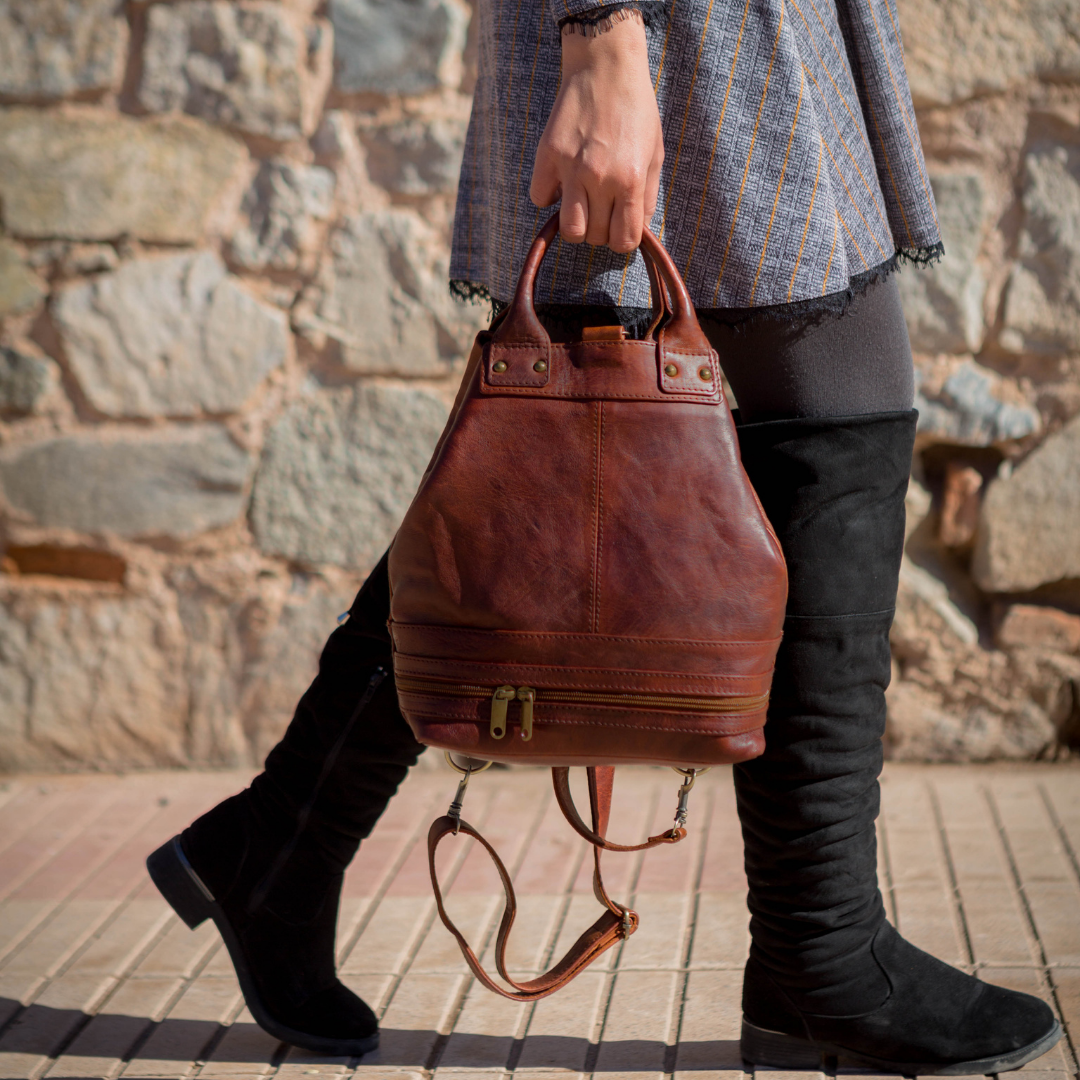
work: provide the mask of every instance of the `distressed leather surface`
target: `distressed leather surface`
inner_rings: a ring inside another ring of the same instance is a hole
[[[495,329],[478,335],[454,410],[390,553],[391,623],[397,673],[455,682],[638,693],[754,696],[767,692],[783,621],[787,578],[778,543],[741,465],[731,414],[722,393],[718,361],[701,331],[680,278],[663,248],[650,236],[643,246],[663,281],[662,326],[651,341],[594,341],[554,346],[533,311],[531,283],[558,224],[553,218],[537,238],[511,307]],[[482,757],[554,765],[648,762],[692,766],[744,760],[761,753],[765,706],[734,712],[684,712],[656,707],[535,704],[533,740],[522,741],[515,723],[517,702],[510,705],[510,731],[499,741],[488,735],[489,702],[398,690],[402,710],[421,742]]]

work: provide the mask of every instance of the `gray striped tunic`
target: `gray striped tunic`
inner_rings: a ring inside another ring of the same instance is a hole
[[[666,141],[659,204],[651,225],[676,260],[698,308],[769,306],[811,300],[849,288],[852,279],[903,252],[918,258],[939,245],[937,219],[906,79],[894,0],[667,0],[668,23],[648,30],[649,56]],[[561,49],[558,20],[600,9],[596,0],[480,0],[479,73],[459,184],[450,270],[456,291],[509,300],[530,241],[551,210],[537,210],[528,194],[535,151],[559,86]],[[640,255],[617,255],[605,248],[559,242],[540,272],[538,302],[648,307],[648,280]]]

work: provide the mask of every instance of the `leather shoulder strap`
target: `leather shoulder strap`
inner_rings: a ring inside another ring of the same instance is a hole
[[[569,795],[569,779],[564,777],[566,797],[580,826],[574,826],[594,847],[594,895],[606,909],[549,971],[535,979],[519,982],[510,977],[506,967],[506,948],[517,910],[516,899],[509,873],[494,849],[479,832],[466,822],[447,815],[433,821],[428,834],[429,869],[440,919],[457,940],[467,964],[484,987],[512,1000],[531,1001],[547,996],[564,986],[605,951],[634,932],[638,924],[637,913],[611,899],[604,888],[600,866],[601,851],[610,846],[613,850],[632,851],[676,841],[685,835],[685,830],[672,830],[680,836],[666,834],[636,846],[609,845],[603,835],[609,821],[614,768],[610,767],[593,767],[588,770],[593,829],[589,829],[580,819]],[[437,878],[435,856],[438,845],[448,834],[459,832],[471,836],[483,846],[496,866],[504,889],[505,905],[496,940],[495,961],[499,973],[512,989],[497,984],[483,968],[474,950],[449,917]],[[559,796],[559,779],[556,774],[556,794],[565,815],[564,799]],[[553,774],[568,773],[567,769],[554,769]]]

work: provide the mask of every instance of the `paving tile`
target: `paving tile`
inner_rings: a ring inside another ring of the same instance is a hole
[[[493,929],[496,916],[501,914],[503,907],[501,896],[466,894],[447,897],[446,907],[451,919],[477,952],[483,952],[487,933]],[[468,970],[456,939],[436,915],[409,964],[409,972],[428,973],[464,973]]]
[[[461,992],[470,978],[460,974],[419,974],[409,973],[400,982],[381,1020],[380,1048],[364,1063],[416,1068],[424,1068],[441,1036],[449,1033],[449,1027],[457,1010]]]
[[[387,972],[396,973],[401,971],[414,951],[430,920],[434,907],[434,900],[429,896],[403,896],[385,900],[375,909],[365,927],[339,968],[340,972],[352,974]]]
[[[124,1059],[155,1019],[159,1019],[180,988],[180,980],[171,978],[131,979],[119,986],[99,1013],[92,1018],[46,1073],[50,1080],[72,1080],[86,1078],[115,1076],[122,1068]]]
[[[743,863],[743,842],[737,813],[731,767],[722,767],[713,770],[697,782],[711,791],[713,801],[707,821],[707,842],[700,871],[699,888],[704,891],[732,891],[746,893],[746,881]],[[701,820],[692,805],[690,827],[695,828]],[[697,793],[696,788],[691,797],[692,801]]]
[[[668,1041],[672,1033],[675,998],[682,981],[681,975],[669,972],[630,972],[616,975],[606,1016],[596,1067],[597,1073],[633,1073],[653,1076],[662,1074],[667,1068]]]
[[[469,990],[448,1042],[439,1060],[439,1074],[445,1069],[501,1069],[506,1067],[515,1039],[523,1035],[531,1010],[530,1006],[504,998],[493,993],[474,980]]]
[[[283,1055],[286,1051],[281,1042],[264,1032],[255,1022],[249,1011],[245,1007],[228,1028],[207,1061],[198,1074],[200,1080],[225,1080],[231,1078],[267,1075],[272,1070],[275,1057]]]
[[[213,977],[202,974],[188,986],[163,1020],[157,1025],[121,1074],[125,1077],[168,1078],[188,1076],[223,1023],[227,1022],[237,1010],[241,999],[240,991],[234,975],[227,977]]]
[[[688,918],[691,910],[691,895],[687,893],[646,893],[636,892],[632,905],[640,917],[639,927],[627,942],[620,957],[620,968],[670,968],[682,966]]]
[[[1072,1047],[1080,1049],[1080,967],[1075,968],[1055,968],[1050,973],[1050,980],[1054,988],[1062,1019],[1071,1040]],[[1075,1072],[1077,1063],[1074,1062],[1072,1068]]]
[[[975,961],[1020,964],[1036,962],[1037,958],[989,807],[978,783],[973,779],[950,779],[935,782],[971,946]]]
[[[56,902],[35,900],[17,901],[7,900],[0,907],[0,965],[52,912],[56,906]]]
[[[607,1001],[610,982],[609,977],[590,968],[557,993],[535,1003],[527,1028],[515,1078],[541,1070],[568,1070],[571,1074],[584,1070],[591,1042],[598,1027],[602,1011]]]
[[[506,953],[506,963],[510,970],[532,974],[552,965],[561,957],[551,955],[552,939],[564,916],[569,897],[565,895],[527,894],[518,898],[517,914],[510,933]],[[502,899],[497,898],[487,946],[481,955],[481,961],[488,970],[495,970],[496,934],[503,910]]]
[[[741,1023],[741,971],[692,971],[688,974],[684,992],[675,1066],[675,1077],[699,1077],[704,1073],[742,1073],[743,1067],[739,1043]]]
[[[749,912],[747,908],[745,892],[702,892],[697,900],[690,954],[690,967],[719,966],[737,967],[741,971],[749,950]]]

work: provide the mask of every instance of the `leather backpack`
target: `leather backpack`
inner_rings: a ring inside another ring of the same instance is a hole
[[[752,759],[764,750],[763,726],[786,600],[786,571],[779,544],[741,465],[732,416],[723,395],[718,358],[701,329],[682,279],[662,245],[646,229],[641,247],[652,285],[654,320],[643,340],[628,340],[623,327],[588,327],[577,342],[554,343],[534,312],[533,291],[539,265],[558,231],[557,214],[541,229],[526,259],[512,303],[490,330],[478,333],[450,419],[391,548],[389,563],[394,671],[401,710],[420,742],[446,751],[448,760],[464,774],[455,802],[429,832],[429,862],[439,910],[478,979],[503,996],[532,1001],[559,988],[608,948],[635,931],[637,914],[608,897],[599,874],[601,850],[635,851],[685,837],[686,799],[698,769]],[[552,970],[537,979],[516,983],[506,972],[505,947],[516,904],[508,873],[491,846],[459,816],[468,776],[492,761],[552,767],[556,797],[571,826],[595,847],[594,891],[606,910]],[[479,840],[495,860],[508,898],[496,945],[496,964],[510,990],[490,978],[446,913],[435,872],[435,848],[446,835],[460,831]],[[606,840],[613,767],[621,762],[669,765],[685,774],[674,828],[641,844],[625,846]],[[571,765],[587,765],[593,824],[583,822],[569,793]]]

